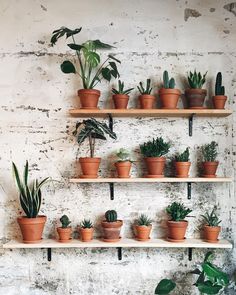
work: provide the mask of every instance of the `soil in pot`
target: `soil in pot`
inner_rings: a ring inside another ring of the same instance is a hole
[[[127,109],[129,99],[129,95],[123,94],[114,94],[113,96],[113,100],[115,108],[116,109]]]
[[[175,166],[176,176],[178,178],[185,178],[189,177],[189,172],[191,164],[191,162],[175,162]]]
[[[204,239],[205,241],[210,243],[214,243],[218,242],[218,238],[221,228],[220,226],[211,226],[205,225],[204,228]]]
[[[154,106],[155,96],[146,94],[141,95],[139,96],[140,108],[143,109],[153,109]]]
[[[218,96],[213,96],[213,105],[215,109],[223,109],[225,108],[225,104],[227,99],[227,96],[221,95],[216,95]]]
[[[67,243],[71,241],[72,228],[70,227],[65,228],[59,227],[58,226],[57,230],[59,237],[59,242],[63,243]]]
[[[184,241],[187,228],[188,224],[188,221],[182,220],[184,221],[175,222],[177,221],[167,221],[168,231],[168,238],[166,238],[170,241],[176,242],[180,242]]]
[[[216,177],[216,173],[219,162],[215,161],[217,162],[204,162],[202,163],[203,169],[203,175],[201,176],[208,178],[212,178]]]
[[[159,178],[164,177],[164,173],[163,173],[166,160],[166,158],[164,157],[146,157],[145,160],[148,172],[148,173],[146,176],[146,177],[151,178]]]
[[[120,234],[121,228],[123,224],[123,221],[121,220],[117,220],[116,222],[112,222],[102,221],[101,226],[102,224],[103,232],[103,241],[108,242],[116,242],[120,240],[121,239]]]
[[[131,163],[130,161],[123,161],[121,162],[116,162],[115,165],[117,172],[119,178],[128,178],[130,177]]]
[[[94,228],[79,228],[80,237],[83,242],[90,242],[93,238]]]
[[[80,166],[81,164],[81,169],[83,174],[79,176],[82,178],[97,178],[98,176],[98,171],[101,160],[101,158],[93,158],[85,157],[83,158],[79,158]]]
[[[141,226],[137,225],[135,226],[136,234],[136,239],[139,241],[146,241],[150,239],[150,235],[152,227],[151,225],[149,226]]]
[[[98,107],[97,107],[100,95],[100,91],[95,89],[82,89],[78,90],[78,95],[80,99],[81,108],[84,109],[98,109]]]
[[[37,243],[41,242],[42,238],[43,229],[46,222],[47,217],[45,216],[37,216],[36,218],[18,217],[17,220],[20,227],[24,243]]]
[[[178,101],[181,93],[180,90],[176,89],[171,89],[161,88],[159,91],[159,96],[161,101],[162,107],[162,109],[176,109],[177,107]]]
[[[204,107],[204,103],[207,92],[207,90],[205,89],[188,89],[185,91],[185,95],[188,103],[188,107],[191,109],[203,109]]]

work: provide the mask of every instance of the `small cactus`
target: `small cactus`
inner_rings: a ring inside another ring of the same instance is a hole
[[[218,72],[216,77],[215,88],[215,93],[216,97],[218,95],[225,95],[225,89],[223,85],[222,87],[222,76],[221,72]]]
[[[117,220],[117,212],[114,210],[108,210],[105,214],[106,221],[109,222],[116,222]]]
[[[163,87],[166,89],[174,89],[175,87],[175,82],[174,78],[169,79],[168,71],[164,71],[163,76]]]
[[[93,224],[90,219],[84,219],[81,223],[81,228],[85,228],[83,229],[88,228],[86,229],[90,228],[93,228]]]
[[[68,217],[67,215],[63,215],[60,219],[61,225],[62,223],[62,228],[67,228],[71,222]]]

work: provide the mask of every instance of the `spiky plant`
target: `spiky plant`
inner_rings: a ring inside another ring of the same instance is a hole
[[[180,154],[175,156],[175,161],[178,162],[189,162],[189,148],[186,148],[184,152]]]
[[[177,202],[174,202],[166,208],[166,212],[170,215],[172,221],[174,221],[178,222],[184,220],[192,211],[191,209],[187,208],[182,204]]]
[[[60,227],[64,228],[68,228],[71,223],[71,222],[68,217],[67,215],[63,215],[60,219],[61,224],[62,226]]]
[[[112,88],[112,93],[115,94],[120,94],[127,95],[135,88],[124,89],[124,82],[121,82],[119,79],[118,81],[118,89]]]
[[[125,162],[127,161],[132,162],[132,160],[130,158],[130,154],[126,149],[122,148],[116,152],[116,155],[118,159],[117,163],[118,162]]]
[[[210,213],[208,212],[207,212],[203,215],[201,215],[208,226],[216,227],[217,226],[221,223],[221,219],[220,221],[219,218],[216,214],[216,209],[218,208],[214,207]]]
[[[203,158],[205,162],[214,162],[216,159],[218,154],[217,150],[218,144],[214,141],[213,141],[209,144],[207,144],[202,147],[202,152]]]
[[[174,78],[169,79],[168,71],[164,71],[163,76],[163,87],[166,89],[174,89],[175,87],[175,82]]]
[[[221,72],[218,72],[216,77],[215,88],[215,94],[216,96],[221,95],[225,95],[225,88],[226,87],[222,86],[222,76]]]
[[[93,224],[90,219],[84,219],[81,223],[81,228],[88,229],[93,228]]]
[[[205,74],[202,75],[200,72],[197,73],[195,68],[194,73],[191,72],[191,70],[188,76],[188,80],[190,88],[195,89],[201,89],[204,84],[206,80],[207,71]]]
[[[145,214],[141,214],[138,219],[137,221],[137,225],[142,226],[150,226],[152,224],[152,220],[146,215]]]
[[[152,90],[151,83],[151,79],[147,79],[146,82],[146,88],[144,88],[144,86],[143,82],[140,82],[138,87],[137,85],[137,87],[141,95],[146,95],[144,94],[149,95],[150,95],[150,94]]]
[[[168,142],[164,142],[163,138],[161,137],[154,139],[151,141],[149,141],[141,145],[140,146],[141,153],[142,153],[144,157],[160,157],[168,153],[170,148],[170,143]]]
[[[117,212],[114,210],[108,210],[107,212],[106,210],[105,217],[107,222],[116,222],[117,220]]]

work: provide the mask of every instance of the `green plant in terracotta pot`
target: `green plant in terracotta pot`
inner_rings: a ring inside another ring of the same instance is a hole
[[[24,169],[23,180],[21,180],[16,164],[12,163],[13,168],[13,172],[19,192],[19,197],[21,206],[25,214],[25,216],[18,217],[17,220],[20,227],[24,243],[39,243],[42,239],[42,235],[45,223],[47,218],[43,215],[39,215],[41,205],[42,195],[41,188],[45,185],[49,178],[46,178],[41,181],[37,180],[37,179],[33,181],[31,185],[28,183],[29,167],[27,160]]]
[[[116,160],[115,165],[117,172],[119,178],[129,178],[130,176],[130,172],[132,164],[133,161],[130,158],[130,154],[126,149],[122,148],[120,150],[116,152],[117,162]]]
[[[181,94],[180,90],[179,89],[175,89],[175,82],[174,78],[171,78],[169,79],[168,71],[164,71],[163,76],[163,86],[159,91],[159,95],[163,109],[176,109],[177,107],[178,101]]]
[[[223,109],[225,108],[225,104],[227,99],[227,96],[225,96],[225,88],[226,87],[222,86],[222,73],[220,72],[218,72],[216,77],[215,88],[215,96],[213,96],[213,104],[215,109]]]
[[[163,173],[166,160],[166,157],[162,157],[168,153],[170,148],[170,144],[169,142],[165,142],[162,137],[158,138],[154,139],[145,143],[141,145],[140,146],[141,153],[144,157],[145,162],[147,167],[148,173],[145,177],[151,178],[155,178],[164,177]]]
[[[101,223],[103,230],[103,240],[106,242],[116,242],[120,240],[121,239],[120,234],[121,228],[123,224],[123,221],[117,219],[117,212],[114,210],[108,210],[105,214],[105,221],[104,219]]]
[[[189,176],[189,171],[191,164],[191,162],[189,160],[189,148],[186,148],[184,152],[175,156],[175,165],[176,177],[181,178],[185,178]]]
[[[71,226],[68,225],[72,224],[67,215],[64,215],[60,218],[61,226],[62,227],[58,227],[57,230],[59,237],[59,242],[66,243],[70,242],[71,238],[72,230]]]
[[[98,170],[102,158],[94,157],[95,151],[95,147],[96,139],[107,140],[105,135],[109,135],[111,138],[116,139],[116,134],[108,127],[106,123],[100,122],[93,118],[85,120],[76,123],[76,127],[73,133],[77,140],[79,147],[87,138],[89,142],[90,157],[80,157],[79,162],[81,166],[82,172],[81,178],[98,178]]]
[[[53,31],[51,39],[51,44],[55,45],[58,40],[59,39],[64,36],[72,39],[72,43],[68,43],[67,46],[75,52],[75,56],[78,62],[79,67],[76,70],[76,66],[69,60],[65,60],[61,65],[61,69],[63,73],[69,74],[73,73],[78,75],[81,79],[83,85],[83,89],[78,90],[78,95],[80,99],[81,108],[90,109],[97,109],[98,102],[100,95],[100,91],[94,88],[104,79],[109,81],[113,78],[119,78],[119,73],[117,67],[117,63],[121,62],[113,56],[109,54],[108,55],[104,62],[101,62],[101,55],[97,52],[100,50],[109,50],[115,47],[108,44],[104,43],[99,40],[89,40],[81,44],[77,44],[75,40],[74,36],[80,32],[82,28],[78,28],[74,30],[65,27],[61,27],[60,29]]]
[[[153,95],[151,95],[152,90],[151,83],[151,79],[147,79],[146,82],[146,87],[143,82],[140,82],[138,87],[137,85],[137,87],[140,93],[139,100],[141,109],[152,109],[154,104],[155,98],[155,96]]]
[[[150,235],[152,228],[152,221],[147,215],[143,214],[141,214],[138,219],[135,226],[136,234],[136,239],[139,241],[146,241],[150,239]]]
[[[93,239],[94,227],[92,221],[89,219],[84,219],[81,223],[80,227],[79,228],[80,236],[82,241],[85,242],[89,242]]]
[[[204,234],[204,238],[206,242],[215,243],[219,242],[218,241],[218,237],[221,230],[221,227],[218,225],[222,222],[221,221],[217,215],[216,212],[216,207],[214,207],[211,212],[207,212],[203,215],[201,215],[203,218],[205,222],[204,229],[203,227]]]
[[[193,74],[190,70],[190,72],[188,76],[189,89],[186,89],[185,94],[188,104],[189,108],[192,109],[200,109],[204,108],[204,104],[205,98],[207,94],[207,90],[206,89],[202,89],[203,85],[205,84],[207,72],[205,74],[201,74],[199,71],[197,74],[196,69]]]
[[[218,154],[217,150],[218,144],[214,141],[213,141],[209,144],[207,144],[202,147],[202,152],[203,160],[202,164],[203,168],[203,177],[212,178],[216,177],[216,173],[218,166],[219,162],[217,161],[216,160]]]
[[[168,233],[168,237],[167,239],[172,242],[180,242],[184,241],[187,227],[189,222],[184,219],[193,211],[191,209],[187,208],[182,204],[177,202],[174,202],[166,208],[167,215],[168,214],[171,218],[171,219],[167,221]]]
[[[116,109],[127,109],[129,99],[129,95],[130,93],[134,88],[125,89],[124,86],[124,82],[121,82],[121,80],[118,80],[118,88],[112,88],[113,97],[113,101]]]

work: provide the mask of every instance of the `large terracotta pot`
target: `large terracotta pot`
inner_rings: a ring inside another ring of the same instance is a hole
[[[211,226],[205,225],[203,229],[204,231],[204,239],[205,241],[210,243],[214,243],[218,242],[218,238],[221,228],[220,226]]]
[[[130,177],[131,163],[130,161],[124,161],[122,162],[116,162],[115,165],[117,172],[119,178],[128,178]]]
[[[71,241],[72,228],[70,227],[65,228],[59,227],[58,226],[57,230],[59,237],[59,242],[63,243],[67,243]]]
[[[102,224],[103,232],[103,241],[108,242],[116,242],[120,240],[121,239],[120,234],[121,228],[123,224],[123,221],[121,220],[117,220],[116,222],[112,222],[102,221],[101,226]]]
[[[219,162],[215,161],[216,162],[204,162],[202,163],[203,167],[203,175],[201,176],[208,178],[212,178],[216,177],[216,173]]]
[[[93,238],[94,228],[80,228],[82,227],[79,228],[80,236],[81,240],[84,242],[90,242]]]
[[[159,178],[164,177],[164,175],[163,173],[166,160],[166,158],[164,157],[146,157],[145,160],[148,172],[148,173],[146,176],[146,177],[151,178]]]
[[[113,96],[113,100],[115,107],[115,109],[127,109],[129,99],[129,95],[121,94],[114,94]]]
[[[136,232],[136,239],[139,241],[146,241],[150,239],[150,235],[152,227],[151,225],[149,226],[141,226],[137,225],[135,226]]]
[[[177,107],[178,101],[181,93],[180,90],[176,89],[171,89],[161,88],[159,91],[159,95],[161,102],[163,110],[164,109],[176,109]]]
[[[180,242],[184,241],[187,227],[188,226],[188,222],[184,220],[182,221],[177,222],[175,221],[167,221],[168,231],[168,240],[172,242]]]
[[[17,220],[20,227],[24,243],[37,243],[41,242],[42,238],[42,235],[44,227],[47,217],[45,216],[38,216],[35,218],[28,218],[24,216],[25,217],[18,217]]]
[[[227,99],[227,96],[221,95],[216,95],[218,96],[213,96],[213,104],[215,109],[223,109],[225,108],[225,104]]]
[[[140,108],[143,109],[153,109],[154,106],[155,96],[146,94],[141,95],[139,96]]]
[[[79,158],[80,166],[81,164],[81,169],[83,174],[79,176],[82,178],[97,178],[98,176],[98,171],[101,160],[101,158],[95,158],[85,157],[83,158]]]
[[[189,177],[189,172],[191,164],[191,162],[175,162],[176,177],[179,178],[185,178]]]
[[[82,89],[78,90],[78,95],[80,99],[81,108],[84,109],[95,109],[99,108],[97,107],[100,95],[100,91],[95,89]]]
[[[207,90],[205,89],[186,89],[185,93],[186,99],[187,97],[188,107],[191,109],[200,109],[204,108],[204,104],[205,98],[207,94]]]

